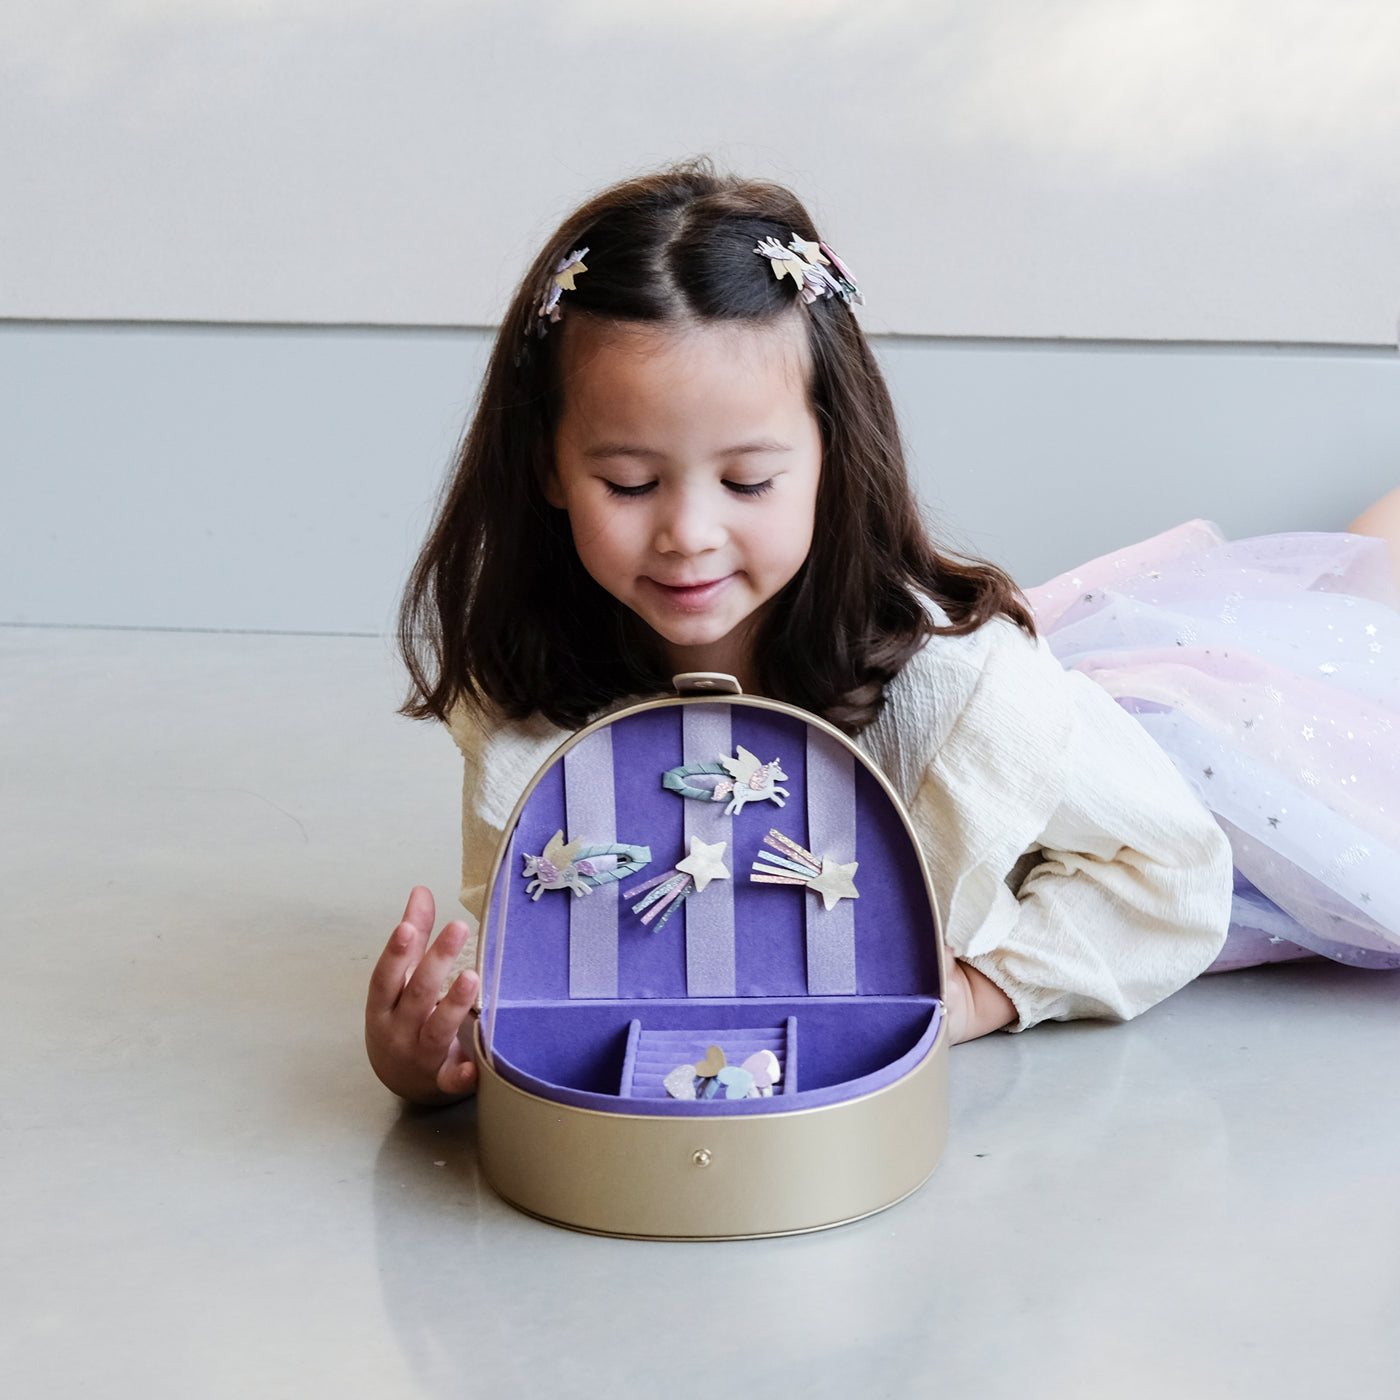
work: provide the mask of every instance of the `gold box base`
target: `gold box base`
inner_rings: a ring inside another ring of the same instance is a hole
[[[946,1143],[948,1112],[946,1025],[923,1060],[901,1079],[873,1093],[821,1107],[750,1115],[686,1117],[603,1112],[561,1104],[523,1091],[497,1074],[483,1051],[479,1025],[474,1028],[474,1045],[480,1070],[478,1119],[481,1161],[486,1177],[498,1195],[531,1215],[579,1230],[613,1236],[665,1240],[733,1239],[807,1232],[846,1223],[894,1205],[919,1187],[934,1169]]]

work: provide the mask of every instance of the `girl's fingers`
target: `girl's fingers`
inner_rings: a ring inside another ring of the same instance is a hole
[[[377,962],[371,976],[367,1002],[367,1013],[382,1014],[393,1010],[401,997],[410,974],[421,959],[427,938],[413,923],[404,921],[395,928]]]
[[[471,1092],[476,1088],[477,1076],[477,1067],[471,1059],[460,1053],[460,1046],[457,1046],[457,1053],[443,1063],[437,1074],[436,1082],[439,1090],[447,1095],[460,1096]]]
[[[477,975],[471,971],[463,971],[457,977],[424,1023],[420,1041],[428,1057],[440,1061],[451,1053],[454,1045],[458,1045],[457,1036],[469,1012],[479,985]]]
[[[445,925],[435,941],[422,956],[410,977],[399,1000],[399,1006],[420,1021],[426,1019],[429,1012],[439,1000],[447,974],[466,941],[468,930],[465,921],[453,921]]]
[[[422,886],[415,886],[410,893],[401,921],[412,924],[424,937],[425,942],[432,934],[436,919],[435,904],[431,891]]]

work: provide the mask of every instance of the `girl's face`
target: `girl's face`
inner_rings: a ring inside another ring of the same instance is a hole
[[[556,435],[554,473],[547,492],[550,503],[567,511],[578,556],[592,577],[648,624],[662,641],[674,671],[707,670],[734,673],[748,690],[753,681],[752,633],[761,613],[800,568],[810,549],[822,453],[818,423],[808,400],[808,354],[803,321],[794,314],[768,323],[706,323],[682,327],[618,325],[579,317],[565,322],[561,352],[565,402]]]

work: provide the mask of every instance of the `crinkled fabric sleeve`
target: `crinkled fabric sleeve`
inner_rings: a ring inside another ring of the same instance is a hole
[[[473,943],[483,914],[492,864],[514,806],[539,767],[566,734],[543,720],[496,723],[473,707],[460,703],[450,714],[448,728],[463,758],[461,900],[473,929]]]
[[[1045,646],[1005,627],[987,651],[984,669],[963,711],[930,763],[912,812],[932,864],[951,951],[1002,987],[1017,1009],[1016,1031],[1046,1019],[1132,1018],[1191,980],[1209,965],[1223,943],[1231,904],[1231,858],[1224,835],[1161,750],[1134,721],[1091,681],[1063,671]]]

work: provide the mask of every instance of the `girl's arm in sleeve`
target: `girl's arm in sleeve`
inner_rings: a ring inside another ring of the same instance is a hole
[[[1045,1019],[1132,1018],[1201,973],[1218,953],[1228,924],[1232,878],[1229,843],[1206,809],[1147,733],[1102,690],[1083,677],[1063,671],[1045,647],[996,650],[964,715],[933,762],[919,796],[917,817],[935,842],[951,829],[951,860],[942,860],[947,940],[956,956],[999,988],[1014,1006],[1017,1031]]]

